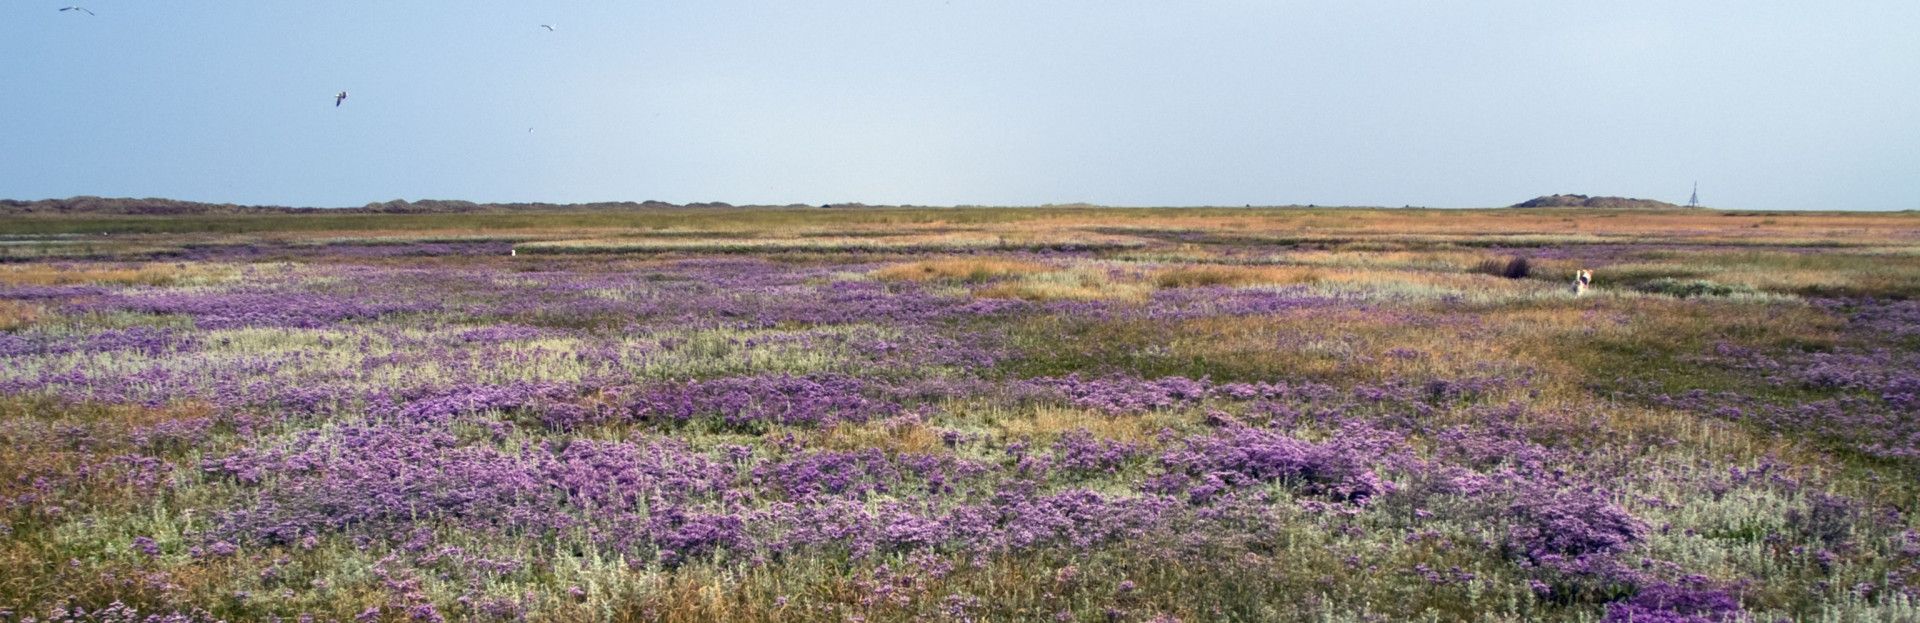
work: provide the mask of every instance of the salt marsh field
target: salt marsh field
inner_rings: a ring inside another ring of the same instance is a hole
[[[1920,214],[1558,210],[872,208],[440,215],[16,216],[0,220],[0,620],[39,621],[1267,621],[1920,621]],[[1595,275],[1584,295],[1570,287],[1580,269]]]

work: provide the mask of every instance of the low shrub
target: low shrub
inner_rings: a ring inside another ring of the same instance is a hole
[[[1532,275],[1532,266],[1528,258],[1515,256],[1507,259],[1493,258],[1487,258],[1474,268],[1473,272],[1503,277],[1509,279],[1523,279]]]

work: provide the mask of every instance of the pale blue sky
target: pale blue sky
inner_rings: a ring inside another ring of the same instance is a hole
[[[1826,3],[1757,1],[1103,1],[965,0],[594,2],[218,2],[210,0],[91,0],[94,17],[56,10],[77,0],[5,0],[0,6],[0,197],[155,196],[226,202],[346,207],[396,198],[574,202],[598,200],[1028,204],[1081,201],[1118,205],[1265,204],[1491,206],[1555,192],[1640,196],[1682,202],[1695,179],[1710,206],[1768,209],[1920,209],[1920,1],[1901,0]],[[344,88],[352,96],[336,110],[331,96]]]

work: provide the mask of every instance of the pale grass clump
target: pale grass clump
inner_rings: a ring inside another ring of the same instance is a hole
[[[663,331],[609,341],[605,346],[626,354],[617,365],[585,363],[576,354],[593,343],[575,337],[541,337],[500,344],[490,352],[514,364],[475,368],[428,359],[405,366],[361,367],[363,359],[393,356],[401,352],[400,342],[378,335],[321,329],[245,328],[205,332],[203,358],[195,359],[123,351],[111,353],[67,353],[17,358],[0,368],[0,382],[33,378],[46,372],[83,367],[97,373],[132,374],[142,373],[205,374],[209,366],[266,359],[287,360],[264,380],[278,384],[299,384],[310,378],[349,377],[354,388],[367,391],[403,383],[437,379],[464,379],[496,384],[523,382],[572,382],[611,375],[642,380],[673,380],[727,375],[849,373],[871,369],[859,344],[875,340],[899,340],[902,334],[895,328],[869,325],[844,325],[794,330],[701,329]],[[398,337],[434,341],[452,338],[460,329],[428,330],[411,329],[399,332]]]
[[[1676,488],[1667,490],[1643,489],[1641,495],[1666,499],[1683,499],[1687,502],[1677,508],[1655,503],[1631,505],[1636,514],[1651,520],[1684,527],[1688,530],[1650,534],[1647,548],[1662,559],[1676,562],[1700,573],[1722,578],[1736,578],[1751,574],[1779,575],[1773,553],[1760,541],[1765,535],[1785,533],[1790,531],[1783,518],[1788,511],[1802,505],[1795,495],[1774,491],[1743,488],[1720,495],[1699,495],[1696,490]]]
[[[325,351],[346,343],[365,344],[369,351],[383,354],[392,352],[391,340],[381,335],[352,334],[345,330],[259,327],[245,327],[207,331],[205,335],[211,344],[207,351],[257,356],[305,352]],[[407,331],[411,334],[424,335],[422,331]]]
[[[997,258],[947,258],[892,265],[871,272],[875,278],[891,281],[959,281],[973,283],[980,283],[1003,277],[1033,274],[1055,270],[1049,266],[1035,262]]]
[[[985,298],[1014,298],[1035,301],[1076,300],[1142,300],[1149,294],[1151,288],[1147,285],[1114,278],[1108,271],[1085,267],[1066,270],[1021,275],[1016,279],[995,283],[976,291],[976,295]]]
[[[843,325],[795,331],[726,329],[662,332],[622,343],[644,354],[626,361],[626,370],[638,378],[666,380],[727,375],[772,374],[797,374],[862,371],[861,354],[847,344],[856,339],[898,339],[901,334],[894,328],[868,325]],[[572,350],[555,350],[556,365],[567,365],[564,359],[572,356]],[[811,336],[814,340],[783,341],[778,338]],[[671,350],[660,347],[669,341],[675,345]]]
[[[1551,300],[1572,298],[1565,288],[1532,280],[1511,280],[1478,274],[1389,272],[1385,271],[1342,271],[1326,273],[1322,281],[1307,286],[1309,293],[1317,296],[1374,301],[1423,301],[1440,300],[1478,305],[1489,305],[1538,300]]]

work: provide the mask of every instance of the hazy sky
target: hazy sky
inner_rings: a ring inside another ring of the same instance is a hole
[[[78,0],[4,0],[0,19],[0,197],[155,196],[226,202],[346,207],[402,197],[567,202],[602,200],[1030,204],[1082,201],[1118,205],[1266,204],[1492,206],[1556,192],[1637,196],[1683,202],[1696,179],[1709,206],[1780,209],[1920,209],[1920,3],[1914,0],[1585,2],[977,0],[545,2],[90,0],[95,17],[56,9]]]

